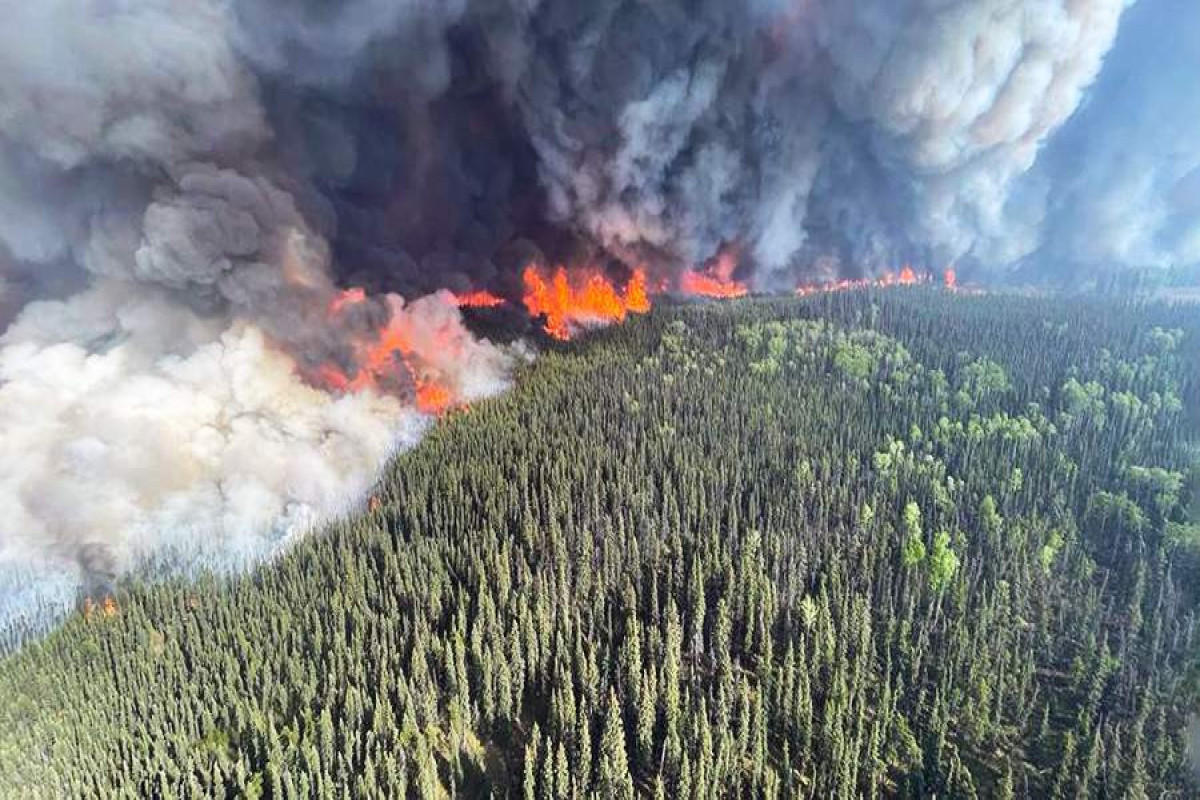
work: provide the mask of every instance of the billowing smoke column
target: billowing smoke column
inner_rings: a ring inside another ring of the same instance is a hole
[[[0,249],[7,274],[3,291],[30,296],[0,340],[0,429],[5,451],[0,476],[0,622],[23,612],[40,619],[134,567],[237,567],[263,557],[362,495],[386,455],[416,438],[432,411],[502,388],[508,356],[467,333],[451,293],[371,294],[340,289],[331,249],[339,213],[308,170],[336,162],[337,116],[329,124],[331,141],[317,148],[321,120],[272,110],[298,100],[273,92],[244,55],[238,21],[222,2],[52,0],[13,8],[12,28],[0,36]],[[346,131],[344,165],[365,170]],[[423,195],[419,177],[405,193]]]
[[[1184,268],[1200,266],[1200,136],[1196,136],[1196,122],[1200,117],[1200,95],[1194,89],[1200,62],[1200,4],[1183,0],[1144,0],[1128,11],[1120,35],[1089,101],[1049,144],[1030,175],[1018,185],[1010,206],[1021,207],[1008,231],[1011,241],[1032,254],[1027,265],[1035,269],[1053,265],[1060,273],[1078,280],[1096,271],[1128,267],[1152,269]],[[1019,218],[1023,213],[1030,224],[1023,229]]]
[[[733,295],[790,288],[811,279],[868,278],[907,263],[990,274],[1063,262],[1074,269],[1179,265],[1200,260],[1197,142],[1181,128],[1196,109],[1173,102],[1195,62],[1195,9],[1184,0],[1144,0],[1120,52],[1121,74],[1101,80],[1088,107],[1076,114],[1117,35],[1126,0],[596,0],[344,0],[47,0],[12,4],[0,39],[0,465],[0,621],[43,604],[61,609],[90,585],[145,564],[234,566],[266,555],[363,494],[383,457],[418,436],[433,412],[501,389],[511,354],[468,331],[459,308],[521,300],[553,334],[648,307],[648,290]],[[1145,73],[1135,67],[1153,26],[1169,15],[1178,19]],[[1136,117],[1154,114],[1164,123],[1143,141]],[[1067,145],[1051,137],[1073,114]],[[520,332],[523,316],[500,317]]]

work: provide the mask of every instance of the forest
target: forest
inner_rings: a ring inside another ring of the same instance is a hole
[[[921,286],[709,303],[676,303],[568,343],[548,342],[506,395],[447,414],[418,446],[396,457],[363,507],[250,574],[123,582],[112,598],[90,598],[49,636],[0,631],[9,653],[0,662],[0,797],[177,798],[819,798],[902,797],[1196,798],[1189,729],[1200,707],[1200,321],[1196,308],[1085,297],[977,295]]]

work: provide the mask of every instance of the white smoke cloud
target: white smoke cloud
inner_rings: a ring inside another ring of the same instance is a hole
[[[1088,2],[983,0],[951,4],[901,3],[874,1],[835,5],[820,38],[835,65],[832,86],[837,108],[848,119],[868,126],[874,155],[892,172],[911,182],[916,201],[908,232],[909,239],[932,247],[939,261],[953,261],[994,239],[1006,239],[1004,208],[1011,182],[1031,167],[1047,137],[1074,113],[1112,44],[1127,0],[1092,0]]]
[[[59,597],[67,574],[77,582],[124,573],[167,552],[178,570],[199,566],[223,570],[272,555],[320,521],[337,514],[365,492],[386,456],[417,441],[430,419],[392,397],[367,390],[338,397],[311,387],[298,376],[295,363],[251,323],[193,315],[159,291],[130,295],[128,284],[104,279],[71,300],[30,304],[0,340],[0,433],[12,457],[0,464],[0,574],[34,570],[60,576],[47,590]],[[466,400],[498,392],[508,358],[497,349],[470,337],[446,297],[429,297],[408,306],[394,300],[395,324],[412,333],[414,353]],[[18,597],[9,613],[25,609],[30,597]]]
[[[181,4],[167,0],[112,0],[100,3],[77,0],[46,0],[42,2],[10,4],[0,40],[0,132],[10,143],[21,145],[48,162],[66,168],[77,167],[100,156],[164,165],[200,155],[209,156],[261,140],[268,132],[254,93],[254,80],[240,64],[229,42],[229,19],[224,3],[202,0]]]
[[[1032,221],[1034,237],[1045,250],[1045,260],[1081,267],[1089,271],[1200,265],[1200,142],[1194,134],[1195,121],[1200,114],[1200,99],[1191,88],[1200,62],[1200,42],[1194,34],[1200,22],[1200,6],[1183,0],[1145,0],[1129,12],[1124,32],[1089,103],[1052,144],[1029,177],[1029,193],[1040,195],[1044,213]]]

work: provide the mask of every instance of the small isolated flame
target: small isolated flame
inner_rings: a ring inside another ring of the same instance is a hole
[[[952,290],[956,288],[957,284],[957,279],[956,272],[952,267],[945,270],[943,277],[945,287]]]
[[[914,269],[906,265],[897,273],[888,271],[876,278],[844,279],[824,283],[804,284],[797,287],[795,293],[800,296],[807,296],[820,293],[842,291],[869,287],[882,288],[897,286],[907,286],[930,281],[929,275],[918,275]]]
[[[595,268],[573,269],[557,268],[549,275],[531,264],[524,271],[523,277],[525,290],[523,300],[525,306],[531,316],[545,316],[545,331],[555,338],[566,340],[583,328],[623,321],[629,313],[647,313],[651,307],[644,270],[638,269],[634,271],[623,292],[619,291],[603,272]]]
[[[454,294],[455,303],[461,308],[491,308],[500,306],[506,303],[504,299],[486,290],[481,290],[463,294]]]
[[[101,603],[97,604],[90,596],[85,598],[83,609],[85,618],[90,619],[95,615],[99,615],[105,618],[111,618],[118,615],[120,611],[119,607],[115,601],[111,596],[105,596]]]
[[[680,279],[680,290],[687,294],[722,299],[727,299],[745,296],[748,292],[747,286],[742,282],[734,280],[732,276],[737,266],[737,251],[731,248],[724,249],[708,266],[698,269],[684,272]]]

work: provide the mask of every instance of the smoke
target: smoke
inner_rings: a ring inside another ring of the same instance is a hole
[[[1047,275],[1200,262],[1200,152],[1185,127],[1199,109],[1186,84],[1200,57],[1188,33],[1200,19],[1187,0],[1144,0],[1126,14],[1127,0],[596,0],[455,0],[451,2],[278,0],[47,0],[12,5],[0,42],[0,432],[22,458],[0,466],[0,620],[42,604],[61,608],[79,589],[152,564],[231,566],[262,557],[362,495],[386,454],[417,439],[434,409],[502,389],[512,354],[470,333],[449,293],[480,289],[517,300],[527,263],[648,275],[647,286],[685,287],[688,270],[738,259],[735,280],[759,289],[788,289],[818,273],[858,278],[909,262],[935,270],[951,264],[997,278],[1017,269]]]
[[[0,415],[5,421],[5,445],[23,456],[0,465],[0,502],[6,526],[0,563],[76,565],[89,580],[115,576],[165,548],[196,558],[209,547],[221,562],[241,563],[276,550],[283,539],[299,532],[318,514],[334,512],[366,488],[373,471],[394,444],[415,439],[424,422],[392,398],[365,393],[335,397],[304,385],[286,355],[270,347],[260,329],[244,323],[200,318],[153,292],[129,299],[124,286],[104,280],[79,296],[30,308],[6,334],[0,364]]]
[[[1190,769],[1195,780],[1200,783],[1200,716],[1192,715],[1189,719],[1187,729],[1185,733],[1186,747],[1186,755]]]
[[[430,418],[417,408],[421,387],[432,384],[455,401],[470,401],[503,388],[507,355],[467,332],[450,295],[436,294],[407,303],[395,294],[369,298],[340,313],[330,311],[341,295],[331,264],[330,238],[337,219],[307,176],[292,169],[257,75],[243,54],[244,37],[224,3],[53,1],[16,7],[0,43],[0,260],[5,269],[0,301],[6,329],[0,339],[0,429],[9,457],[0,468],[0,623],[25,617],[34,624],[69,607],[79,592],[105,591],[113,579],[134,569],[236,568],[263,559],[363,495],[388,454],[417,440]],[[341,18],[333,57],[352,56],[368,44],[364,31]],[[353,391],[334,391],[315,376],[317,368],[357,381]]]
[[[1200,6],[1183,0],[1147,0],[1131,10],[1124,31],[1088,104],[1051,144],[1028,180],[1045,212],[1033,234],[1042,251],[1035,263],[1042,268],[1055,264],[1078,275],[1131,268],[1160,269],[1200,265],[1200,142],[1192,131],[1200,111],[1200,99],[1191,88],[1200,65],[1200,42],[1194,34],[1200,24]]]
[[[1126,0],[1080,2],[987,0],[954,3],[810,0],[790,3],[590,4],[586,12],[551,3],[531,22],[532,62],[518,100],[540,161],[553,216],[576,224],[626,258],[698,264],[732,240],[745,246],[760,287],[787,286],[819,259],[833,257],[844,274],[872,273],[910,259],[936,268],[965,258],[998,267],[1026,256],[1032,247],[1011,244],[1008,200],[1014,182],[1031,168],[1048,136],[1074,113],[1113,41]]]

